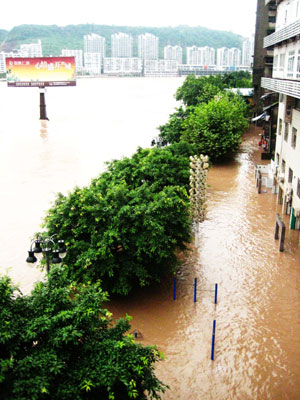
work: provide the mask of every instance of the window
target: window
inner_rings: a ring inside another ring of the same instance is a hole
[[[279,166],[279,160],[280,158],[279,153],[276,153],[276,166]]]
[[[297,194],[300,199],[300,180],[298,177],[297,184]]]
[[[276,21],[276,17],[274,16],[269,16],[268,18],[268,22],[273,23],[277,22]]]
[[[295,99],[295,109],[300,110],[300,99]]]
[[[289,140],[288,139],[289,124],[287,123],[285,123],[284,138],[285,141]]]
[[[297,134],[297,129],[293,127],[292,130],[291,144],[292,148],[296,148]]]
[[[288,182],[291,183],[292,183],[293,177],[293,171],[290,167],[289,169],[288,176]]]
[[[278,135],[281,135],[282,133],[282,121],[283,123],[282,119],[279,119],[279,122]]]
[[[284,175],[285,172],[286,164],[285,160],[282,160],[281,169],[281,171]]]
[[[280,58],[279,71],[283,71],[284,70],[285,58],[285,52],[284,54],[280,54]]]
[[[293,73],[295,57],[295,51],[290,51],[288,55],[288,60],[287,73],[287,77],[293,77]]]
[[[273,71],[277,71],[278,59],[278,55],[275,55],[273,61]]]

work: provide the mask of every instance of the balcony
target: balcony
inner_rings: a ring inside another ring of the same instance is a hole
[[[268,36],[264,38],[264,48],[270,47],[274,45],[292,38],[300,34],[300,20],[298,20],[294,22]]]
[[[277,79],[269,78],[262,78],[261,82],[261,86],[266,89],[268,89],[275,92],[280,93],[296,98],[300,99],[300,82],[294,81]]]

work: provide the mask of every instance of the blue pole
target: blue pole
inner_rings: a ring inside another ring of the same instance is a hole
[[[196,302],[197,298],[197,278],[195,278],[194,285],[194,304]]]
[[[215,340],[215,334],[216,324],[216,320],[214,320],[213,323],[212,341],[211,354],[211,359],[213,362],[214,358],[214,354]]]
[[[215,299],[214,303],[217,304],[217,296],[218,288],[218,284],[215,284]]]
[[[176,277],[174,277],[173,280],[173,299],[175,302],[176,298]]]

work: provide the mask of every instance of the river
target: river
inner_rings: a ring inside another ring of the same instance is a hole
[[[271,190],[258,195],[254,178],[254,164],[260,163],[257,143],[259,131],[253,128],[245,135],[241,150],[230,164],[214,166],[209,173],[208,208],[206,221],[201,224],[190,254],[184,261],[177,281],[177,299],[173,301],[172,279],[166,280],[159,288],[142,290],[129,299],[111,301],[108,306],[116,318],[128,314],[133,316],[132,330],[137,329],[144,335],[141,342],[145,344],[156,344],[168,358],[157,366],[157,375],[172,388],[163,396],[163,400],[300,400],[300,255],[298,243],[299,232],[287,229],[285,251],[281,254],[273,237],[276,213],[281,211]],[[165,122],[175,106],[173,95],[182,81],[178,78],[158,79],[134,78],[112,79],[80,80],[76,88],[54,88],[46,93],[47,110],[50,121],[44,126],[38,120],[38,90],[7,88],[0,83],[1,123],[0,127],[1,243],[0,267],[2,272],[10,267],[9,273],[26,294],[42,275],[37,269],[28,267],[24,261],[32,234],[38,230],[43,215],[57,192],[65,192],[77,185],[85,185],[103,169],[106,160],[132,154],[138,146],[147,146],[156,134],[155,128]],[[211,339],[213,320],[216,320],[215,360],[211,361]],[[198,277],[198,302],[193,302],[193,282]],[[218,283],[218,305],[214,304],[214,283]]]

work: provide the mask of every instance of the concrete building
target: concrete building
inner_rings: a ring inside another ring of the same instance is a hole
[[[22,57],[41,57],[43,56],[42,51],[42,45],[41,40],[37,40],[39,41],[36,43],[24,44],[20,45],[19,56]]]
[[[241,50],[237,48],[232,48],[228,50],[228,65],[230,69],[235,69],[241,65]]]
[[[217,57],[216,64],[218,68],[223,68],[228,67],[229,63],[228,62],[228,55],[229,49],[225,47],[223,47],[217,49]]]
[[[254,47],[254,35],[253,35],[249,38],[247,38],[243,40],[242,47],[242,54],[241,65],[245,67],[251,67],[253,63]]]
[[[275,32],[265,37],[263,43],[265,51],[274,51],[274,59],[272,77],[266,76],[262,78],[261,83],[262,88],[269,93],[265,95],[271,96],[275,93],[279,94],[279,100],[275,150],[274,159],[271,166],[273,181],[273,191],[278,195],[278,201],[282,206],[283,213],[290,214],[290,227],[300,229],[300,223],[300,111],[300,0],[277,0],[275,5],[271,0],[265,0],[265,5],[267,9],[271,2],[276,11],[276,21]]]
[[[93,33],[92,34],[86,35],[84,37],[84,53],[98,53],[102,55],[102,57],[106,57],[106,42],[105,38]]]
[[[115,56],[110,58],[104,58],[104,74],[120,76],[140,76],[142,73],[142,59],[135,57],[128,58],[130,57],[123,58],[125,57],[116,58]]]
[[[216,64],[215,61],[215,49],[207,46],[203,47],[199,47],[193,46],[191,47],[187,47],[187,65],[200,66],[211,66]]]
[[[263,76],[268,77],[272,77],[273,55],[273,48],[264,48],[264,37],[273,33],[275,29],[276,13],[276,0],[257,0],[256,24],[254,48],[253,71],[253,83],[254,93],[253,97],[254,105],[253,111],[258,114],[262,113],[263,106],[261,100],[261,96],[264,95],[264,90],[261,85],[261,79]]]
[[[84,69],[86,73],[93,75],[97,75],[102,73],[102,70],[103,58],[101,53],[93,53],[95,52],[89,53],[85,52],[84,55]]]
[[[133,40],[132,36],[124,33],[117,33],[119,34],[115,34],[111,35],[111,57],[114,58],[128,57],[132,57],[133,51]]]
[[[157,60],[159,57],[159,38],[154,35],[147,33],[138,36],[138,57],[143,59],[144,60]]]
[[[5,52],[0,52],[0,73],[5,73],[6,71],[6,56]]]
[[[144,75],[147,76],[178,76],[178,62],[175,60],[145,60],[144,65]]]
[[[175,46],[174,46],[169,45],[164,47],[164,59],[167,60],[175,60],[180,64],[182,64],[182,53],[183,55],[182,47],[177,45]]]
[[[65,57],[73,56],[75,57],[76,71],[79,72],[83,70],[83,54],[82,50],[75,50],[67,49],[63,49],[61,53],[62,56],[67,56]]]

